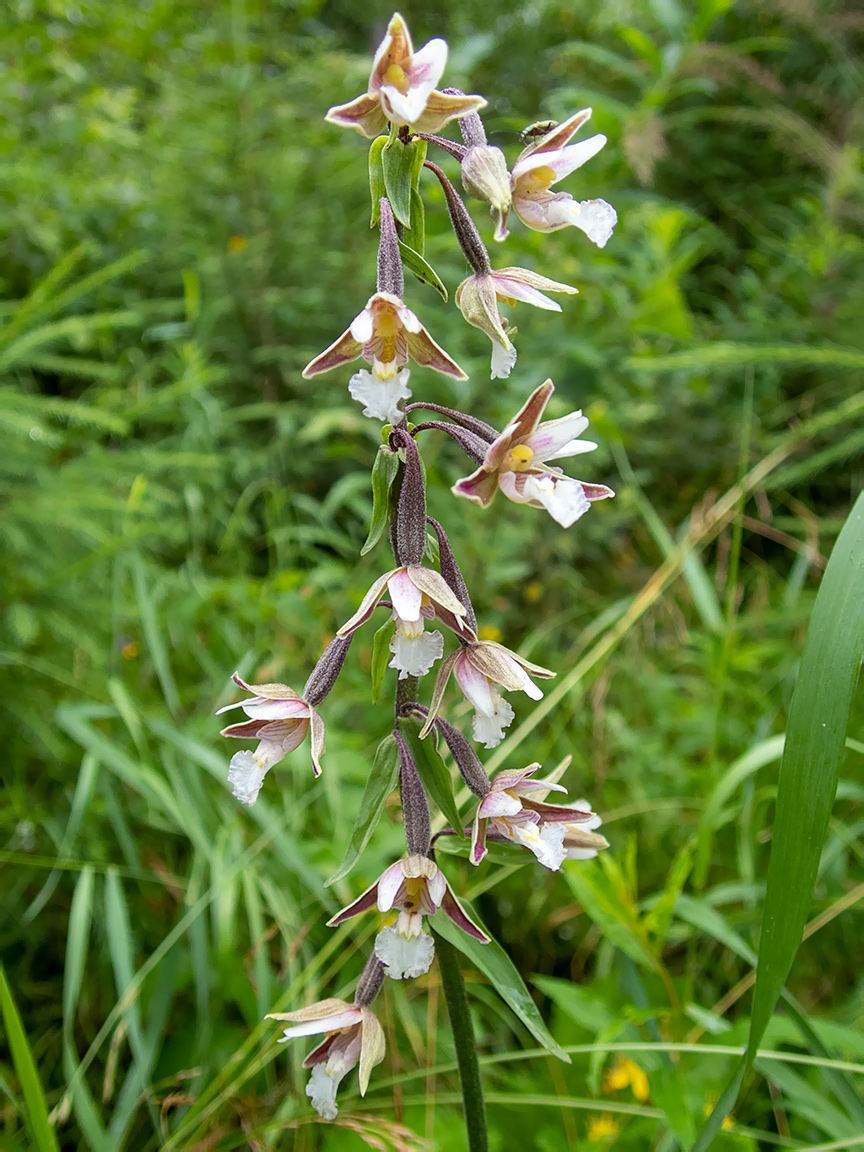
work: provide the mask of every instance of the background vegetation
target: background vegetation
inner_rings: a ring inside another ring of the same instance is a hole
[[[2,957],[61,1148],[74,1149],[459,1148],[462,1138],[452,1051],[436,978],[388,986],[382,1004],[389,1051],[363,1103],[345,1091],[337,1127],[310,1122],[300,1043],[279,1049],[263,1014],[350,989],[376,926],[361,920],[333,933],[323,921],[401,850],[394,808],[349,878],[324,889],[344,850],[376,743],[391,724],[388,703],[370,704],[371,634],[362,634],[326,710],[329,754],[317,785],[301,753],[282,763],[250,812],[231,799],[214,709],[232,698],[230,672],[298,685],[385,560],[383,547],[357,563],[369,516],[377,427],[361,418],[338,373],[302,382],[300,368],[343,329],[372,289],[374,261],[362,140],[323,123],[325,109],[358,93],[390,9],[306,0],[9,1],[2,22],[0,429],[4,776]],[[518,313],[520,362],[510,380],[488,387],[488,342],[427,287],[411,281],[408,299],[472,378],[464,387],[414,374],[414,395],[470,406],[496,424],[547,374],[556,381],[558,414],[582,406],[601,445],[578,474],[618,490],[568,533],[527,509],[456,507],[446,488],[464,468],[450,443],[426,441],[434,513],[451,529],[485,633],[560,671],[546,702],[518,702],[515,732],[491,763],[574,760],[564,781],[606,815],[607,858],[553,875],[501,849],[474,871],[450,856],[446,871],[509,950],[560,1043],[592,1047],[568,1067],[544,1055],[479,974],[468,972],[486,1078],[494,1149],[687,1148],[734,1062],[728,1053],[667,1054],[658,1043],[742,1045],[786,714],[820,573],[863,477],[862,15],[844,0],[622,0],[436,3],[403,7],[418,43],[441,34],[452,44],[448,81],[489,97],[488,131],[513,158],[520,127],[588,105],[610,144],[566,186],[615,203],[621,223],[602,253],[573,230],[544,238],[516,226],[499,263],[527,265],[581,288],[562,316]],[[861,921],[846,910],[862,895],[861,697],[812,908],[812,930],[788,983],[824,1048],[780,1013],[762,1046],[787,1058],[762,1058],[716,1148],[850,1147],[863,1130],[852,1079],[825,1059],[864,1063]],[[2,1053],[2,1148],[52,1147],[19,1066]],[[463,275],[436,182],[428,182],[428,257],[452,291]],[[750,477],[719,520],[710,511],[743,475]],[[687,537],[698,551],[682,570],[676,543]]]

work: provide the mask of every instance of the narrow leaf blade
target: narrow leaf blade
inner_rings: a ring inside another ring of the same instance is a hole
[[[367,539],[361,550],[361,555],[367,554],[379,541],[388,523],[390,512],[390,490],[397,473],[399,465],[398,454],[392,452],[383,444],[379,449],[371,473],[373,496],[373,513]]]
[[[38,1152],[59,1152],[58,1144],[55,1133],[49,1122],[45,1097],[25,1031],[2,965],[0,963],[0,1008],[4,1022],[7,1039],[16,1073],[19,1079],[27,1109],[27,1119]]]
[[[347,851],[338,869],[326,882],[325,886],[331,885],[346,875],[350,871],[365,848],[382,814],[387,798],[394,789],[398,780],[400,763],[397,743],[390,733],[380,743],[376,752],[374,764],[366,785]]]
[[[400,241],[399,244],[403,265],[407,268],[421,281],[429,284],[435,288],[446,302],[448,298],[447,290],[440,278],[424,257],[406,243]]]
[[[462,952],[489,980],[504,1000],[533,1036],[546,1050],[566,1063],[571,1063],[570,1058],[551,1035],[518,971],[501,945],[491,938],[489,944],[483,944],[460,929],[444,915],[439,913],[434,919],[434,930]],[[475,909],[467,901],[461,900],[468,915],[490,935]]]

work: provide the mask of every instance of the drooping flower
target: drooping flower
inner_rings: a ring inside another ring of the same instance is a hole
[[[341,999],[329,998],[293,1012],[269,1014],[267,1018],[292,1022],[294,1026],[285,1029],[281,1043],[294,1038],[326,1032],[325,1039],[303,1060],[303,1068],[313,1068],[306,1092],[318,1114],[329,1121],[336,1118],[338,1111],[335,1101],[336,1092],[343,1078],[359,1063],[359,1084],[361,1096],[365,1095],[372,1069],[383,1060],[385,1049],[384,1032],[374,1013],[367,1007],[351,1005]]]
[[[356,316],[347,330],[329,347],[310,362],[303,371],[303,377],[308,378],[362,357],[373,367],[371,373],[362,370],[352,377],[350,393],[372,410],[390,412],[398,399],[411,396],[407,386],[407,374],[402,371],[410,356],[415,362],[458,380],[467,380],[466,374],[429,335],[416,316],[396,294],[380,291],[370,297],[364,309]]]
[[[459,285],[454,299],[467,322],[487,333],[492,343],[491,378],[506,378],[516,361],[516,351],[509,336],[510,324],[501,314],[498,305],[499,301],[514,304],[519,300],[546,310],[561,311],[561,306],[545,295],[544,291],[576,295],[578,290],[572,286],[557,282],[525,269],[513,267],[470,276]]]
[[[346,638],[370,618],[379,601],[389,592],[397,629],[390,646],[393,657],[390,667],[398,669],[402,680],[409,675],[425,675],[443,651],[443,638],[440,632],[424,633],[425,622],[437,610],[448,624],[458,630],[461,618],[465,616],[466,610],[440,574],[432,569],[409,565],[391,570],[378,578],[367,593],[354,616],[339,629],[337,636]]]
[[[490,212],[495,222],[494,239],[502,242],[508,235],[506,223],[511,204],[511,185],[505,157],[501,149],[484,143],[468,148],[461,162],[461,180],[466,193],[490,204]]]
[[[565,858],[571,858],[567,843],[568,837],[576,838],[577,833],[569,830],[586,830],[582,835],[582,843],[593,846],[592,856],[608,844],[604,838],[588,831],[602,823],[589,807],[555,805],[530,797],[530,792],[554,790],[566,793],[566,789],[554,782],[530,779],[541,766],[536,763],[522,769],[499,772],[493,780],[490,792],[480,801],[474,821],[470,857],[473,864],[479,864],[486,854],[486,832],[527,847],[545,867],[558,871]]]
[[[457,481],[452,490],[456,495],[465,497],[487,508],[499,488],[512,501],[546,509],[555,521],[567,529],[588,510],[592,501],[612,497],[615,493],[605,485],[582,482],[565,475],[560,468],[548,466],[547,461],[580,454],[597,448],[595,443],[578,439],[589,423],[579,411],[552,421],[538,422],[554,390],[552,381],[548,380],[536,389],[500,434],[488,447],[484,461],[474,473]]]
[[[311,728],[311,755],[315,777],[321,774],[320,759],[325,749],[325,724],[317,710],[287,685],[276,683],[249,685],[235,672],[232,678],[239,687],[253,694],[251,699],[228,705],[218,710],[217,715],[240,706],[250,719],[223,729],[221,735],[228,737],[260,740],[255,752],[245,750],[237,753],[231,758],[228,780],[233,786],[233,795],[247,806],[254,804],[268,770],[301,744],[307,733]]]
[[[551,232],[571,225],[578,227],[599,247],[605,246],[618,220],[615,208],[600,198],[578,202],[568,192],[552,193],[550,187],[592,158],[607,142],[606,135],[599,134],[569,146],[567,142],[591,115],[591,108],[576,114],[531,143],[520,155],[511,173],[512,207],[523,222],[536,231]]]
[[[534,683],[528,673],[541,678],[553,678],[556,673],[532,663],[496,642],[473,639],[466,642],[443,661],[438,671],[428,715],[421,736],[429,731],[440,709],[445,689],[452,673],[466,698],[474,707],[473,729],[474,739],[488,748],[496,747],[503,738],[503,731],[514,719],[513,709],[499,690],[521,690],[534,700],[542,699],[543,693]]]
[[[423,916],[432,916],[441,908],[458,927],[482,943],[488,943],[489,938],[467,915],[438,866],[424,855],[414,855],[405,858],[392,865],[354,902],[331,919],[327,925],[335,926],[377,904],[378,912],[385,913],[398,908],[399,915],[395,925],[383,927],[376,938],[375,954],[387,968],[388,975],[395,979],[412,978],[428,971],[434,956],[434,939],[423,931]]]
[[[387,124],[406,125],[419,132],[438,133],[447,122],[483,108],[487,102],[480,96],[450,95],[434,90],[446,67],[448,48],[444,39],[432,39],[415,54],[407,25],[399,13],[395,13],[388,26],[387,32],[376,52],[366,93],[343,105],[331,107],[325,118],[329,122],[354,129],[371,139],[386,129]]]

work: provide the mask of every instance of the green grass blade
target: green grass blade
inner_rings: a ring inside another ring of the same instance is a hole
[[[779,779],[756,983],[746,1059],[733,1075],[694,1144],[692,1152],[706,1149],[732,1108],[745,1073],[752,1064],[801,942],[836,789],[839,766],[845,749],[847,724],[864,648],[864,494],[857,501],[835,545],[816,600],[791,706]]]
[[[661,356],[632,356],[624,360],[624,368],[637,371],[693,370],[714,367],[747,367],[757,363],[786,364],[857,368],[864,366],[864,353],[856,349],[837,347],[822,347],[805,344],[780,344],[768,345],[716,342],[711,344]]]
[[[839,766],[844,753],[849,712],[864,649],[864,494],[857,501],[831,555],[814,608],[791,706],[779,781],[752,1016],[747,1059],[753,1060],[801,941],[836,788]]]
[[[14,1066],[20,1082],[27,1109],[26,1120],[31,1131],[37,1152],[60,1152],[55,1133],[49,1122],[44,1093],[26,1035],[2,965],[0,963],[0,1006]]]
[[[167,648],[147,581],[143,561],[140,556],[134,556],[131,564],[134,582],[145,640],[169,709],[173,714],[179,706],[179,698],[171,667]]]

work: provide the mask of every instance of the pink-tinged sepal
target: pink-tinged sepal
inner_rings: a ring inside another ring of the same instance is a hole
[[[469,857],[472,864],[479,865],[487,854],[486,839],[488,820],[481,818],[478,813],[473,825],[472,832],[472,837]]]
[[[448,884],[442,902],[441,907],[457,927],[483,944],[489,943],[490,939],[483,931],[467,914]]]
[[[371,140],[386,131],[387,120],[378,97],[363,94],[345,104],[331,107],[325,117],[326,121],[335,125],[353,129]]]
[[[328,927],[335,927],[354,916],[376,906],[379,881],[376,881],[359,897],[354,902],[338,913],[327,922]]]
[[[330,346],[317,356],[305,367],[302,373],[303,378],[309,378],[313,376],[351,362],[361,356],[364,346],[354,338],[349,328]]]

